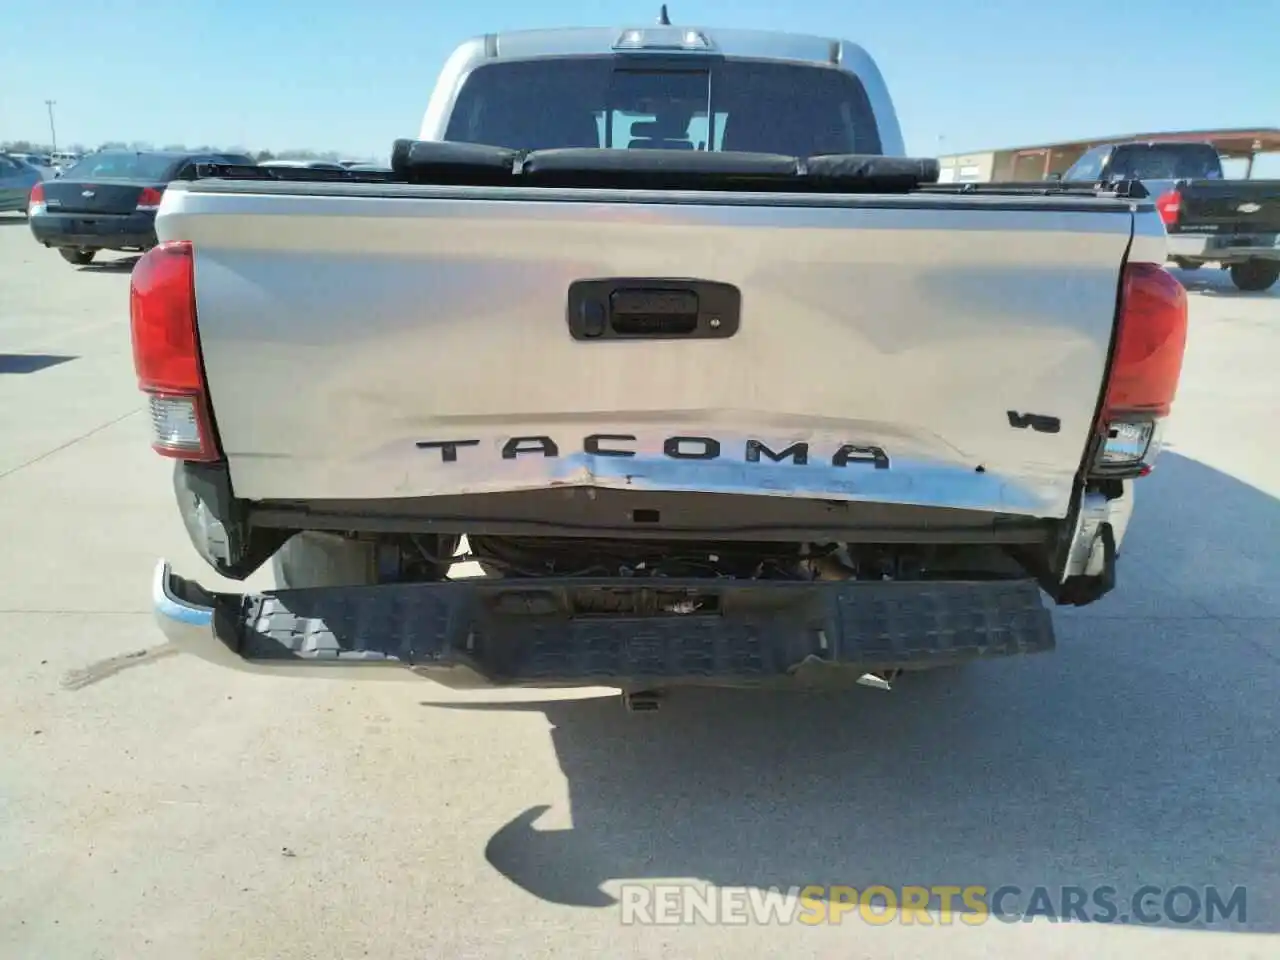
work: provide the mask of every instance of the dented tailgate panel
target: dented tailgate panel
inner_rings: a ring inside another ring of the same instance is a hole
[[[293,500],[416,497],[587,484],[647,490],[684,490],[960,507],[1043,517],[1065,517],[1103,382],[1120,274],[1134,221],[1127,205],[1113,200],[1056,205],[1038,197],[984,199],[942,195],[776,203],[767,197],[689,201],[688,197],[617,203],[597,194],[544,191],[541,200],[498,199],[502,191],[426,190],[379,197],[374,191],[201,193],[199,184],[167,201],[159,221],[160,238],[194,241],[200,340],[218,429],[238,497]],[[741,294],[737,330],[720,337],[575,339],[569,326],[568,291],[577,280],[619,277],[691,279],[729,285]]]

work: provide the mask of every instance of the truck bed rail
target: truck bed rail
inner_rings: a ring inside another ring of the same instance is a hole
[[[480,144],[400,140],[395,143],[390,171],[270,167],[221,163],[199,163],[191,179],[424,185],[720,191],[841,194],[914,192],[1145,197],[1140,184],[1065,185],[1058,182],[938,184],[939,164],[935,159],[852,154],[806,157],[734,152],[580,148],[520,151]]]

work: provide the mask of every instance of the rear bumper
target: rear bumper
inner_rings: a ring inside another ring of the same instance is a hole
[[[30,216],[29,223],[35,239],[46,246],[94,250],[140,250],[149,248],[157,243],[154,213],[143,212],[121,215],[45,213]]]
[[[416,674],[456,688],[614,686],[629,688],[679,685],[756,686],[787,682],[853,679],[867,671],[938,666],[973,659],[1049,651],[1054,647],[1052,619],[1032,581],[843,582],[632,580],[473,580],[275,591],[262,594],[211,594],[177,576],[163,560],[154,572],[153,601],[158,624],[174,647],[217,665],[257,673],[351,679],[391,679]],[[673,604],[699,604],[698,612],[676,613]]]
[[[1248,236],[1224,236],[1192,234],[1170,234],[1167,239],[1169,257],[1205,261],[1234,261],[1250,259],[1280,259],[1280,236],[1273,234],[1260,234]]]

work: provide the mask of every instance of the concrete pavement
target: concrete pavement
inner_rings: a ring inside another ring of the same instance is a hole
[[[608,695],[458,695],[423,681],[365,685],[238,676],[168,652],[150,618],[148,588],[155,558],[168,555],[182,573],[217,582],[192,552],[171,501],[168,463],[153,455],[132,374],[127,324],[128,262],[77,269],[35,245],[21,220],[0,216],[0,823],[0,958],[26,958],[631,957],[1266,957],[1280,950],[1280,463],[1274,443],[1280,400],[1280,294],[1238,295],[1215,270],[1180,275],[1193,291],[1191,344],[1168,452],[1141,488],[1115,595],[1087,609],[1060,613],[1058,652],[840,696],[685,693],[655,715],[629,715]],[[1218,926],[1023,923],[778,926],[625,926],[616,900],[625,881],[665,878],[760,887],[817,884],[1087,886],[1247,886],[1247,920]]]

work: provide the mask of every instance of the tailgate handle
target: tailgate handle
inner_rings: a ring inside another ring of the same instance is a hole
[[[720,339],[732,336],[738,330],[741,299],[740,291],[732,285],[710,281],[663,278],[612,278],[577,281],[570,285],[567,308],[567,318],[571,336],[576,340],[695,339]]]
[[[610,297],[610,326],[616,334],[627,336],[686,336],[696,331],[699,314],[699,298],[695,290],[659,289],[618,289]]]

